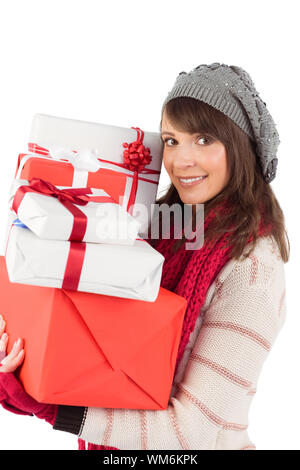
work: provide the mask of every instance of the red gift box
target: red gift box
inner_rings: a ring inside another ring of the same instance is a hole
[[[180,296],[161,287],[156,302],[151,302],[52,288],[9,283],[4,257],[0,257],[0,311],[6,321],[9,338],[8,351],[18,337],[24,338],[25,347],[25,359],[17,373],[26,391],[39,402],[70,405],[136,409],[167,409],[170,394],[187,301]]]
[[[18,157],[17,169],[16,170],[15,177],[19,179],[29,180],[34,177],[36,177],[48,181],[56,186],[72,186],[75,170],[72,164],[62,160],[56,160],[49,158],[45,158],[41,155],[35,154],[29,154],[21,153]],[[100,168],[97,172],[88,172],[88,178],[86,186],[105,190],[114,199],[119,203],[119,196],[124,196],[126,187],[127,175],[110,169]]]

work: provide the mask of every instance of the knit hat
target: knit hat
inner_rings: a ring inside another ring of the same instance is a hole
[[[266,103],[262,101],[249,74],[240,67],[231,65],[221,64],[216,62],[209,65],[202,64],[194,68],[191,72],[187,73],[183,71],[178,76],[172,89],[168,94],[162,106],[162,110],[171,99],[178,97],[191,97],[204,102],[214,107],[226,115],[242,129],[256,144],[256,152],[258,156],[264,179],[268,184],[275,178],[278,161],[276,154],[278,146],[280,142],[278,133],[273,119],[266,107]]]

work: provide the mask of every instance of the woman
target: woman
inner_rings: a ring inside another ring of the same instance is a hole
[[[199,204],[204,205],[204,244],[196,249],[186,249],[186,237],[176,238],[173,224],[170,238],[148,239],[165,257],[161,286],[185,297],[188,302],[184,320],[169,404],[166,410],[131,410],[41,405],[26,395],[13,373],[23,360],[22,343],[14,346],[13,350],[2,362],[0,377],[3,407],[15,406],[14,411],[34,414],[47,420],[57,429],[73,433],[79,436],[79,449],[97,449],[256,449],[247,432],[249,408],[254,395],[262,366],[285,320],[286,311],[284,265],[289,260],[289,244],[282,211],[269,183],[275,178],[277,163],[276,152],[280,141],[274,122],[248,74],[239,67],[214,63],[200,65],[188,73],[181,72],[163,104],[160,129],[164,143],[163,162],[171,180],[170,189],[157,203],[171,206],[176,203],[183,207],[185,203],[193,206],[193,229],[195,226]],[[1,348],[6,355],[6,340],[2,335]],[[0,335],[6,326],[1,324]]]

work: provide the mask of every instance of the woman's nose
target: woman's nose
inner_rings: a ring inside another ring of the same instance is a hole
[[[182,155],[178,155],[174,158],[173,163],[174,168],[182,169],[185,168],[192,167],[196,166],[196,162],[194,158],[190,155],[186,154],[180,154]]]

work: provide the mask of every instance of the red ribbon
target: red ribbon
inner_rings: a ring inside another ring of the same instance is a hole
[[[86,205],[88,202],[86,195],[91,193],[91,188],[72,188],[60,190],[49,182],[46,181],[39,178],[31,178],[28,186],[20,186],[16,192],[12,205],[12,209],[18,214],[19,207],[26,193],[30,192],[42,194],[46,196],[55,197],[71,212],[74,217],[73,228],[69,240],[83,241],[82,240],[86,231],[87,223],[87,216],[77,207],[73,204],[82,205]]]
[[[17,213],[20,205],[26,193],[30,192],[42,194],[46,196],[56,197],[72,214],[74,218],[72,231],[68,240],[71,241],[82,241],[86,231],[87,223],[87,216],[77,207],[73,204],[84,206],[89,202],[111,202],[116,203],[114,199],[109,196],[98,196],[90,197],[86,195],[92,193],[91,188],[75,188],[59,189],[49,182],[39,178],[33,178],[29,180],[29,185],[20,186],[16,192],[12,205],[12,209]]]
[[[68,257],[62,285],[62,289],[73,290],[77,290],[79,282],[81,275],[82,268],[85,256],[86,247],[86,243],[82,242],[75,242],[71,241],[70,244],[69,254]]]
[[[109,196],[98,196],[90,197],[86,195],[92,193],[91,188],[74,188],[60,189],[48,182],[39,178],[31,178],[28,186],[20,186],[16,192],[12,205],[12,209],[18,214],[18,210],[24,197],[27,192],[37,193],[56,198],[71,212],[74,217],[72,232],[69,238],[70,244],[70,248],[63,281],[62,288],[73,290],[77,290],[81,274],[85,253],[86,245],[82,240],[85,234],[87,226],[87,216],[77,207],[73,204],[84,206],[89,202],[110,202],[117,203],[114,199]]]

